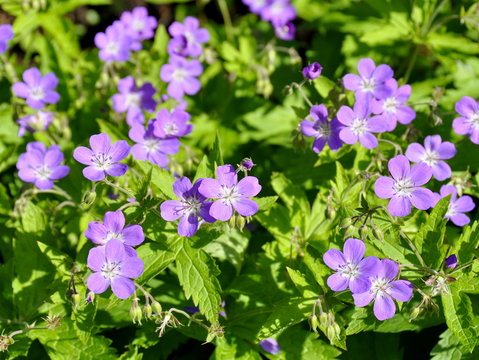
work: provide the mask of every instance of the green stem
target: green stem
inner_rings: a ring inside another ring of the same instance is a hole
[[[134,198],[134,196],[129,190],[125,189],[122,187],[111,182],[105,178],[106,179],[101,180],[101,182],[105,183],[105,184],[114,188],[122,192],[128,196]]]
[[[291,85],[291,88],[295,88],[298,89],[299,92],[303,98],[307,103],[310,106],[308,107],[312,107],[313,105],[312,103],[306,95],[303,90],[302,87],[303,86],[305,82],[304,81],[299,84],[295,82],[294,81]]]
[[[400,236],[407,241],[411,249],[415,254],[417,258],[423,267],[427,268],[425,262],[416,247],[406,234],[402,231],[400,231]]]
[[[227,39],[232,42],[234,36],[233,27],[231,17],[229,11],[228,6],[225,0],[217,0],[219,8],[223,18],[225,26]]]

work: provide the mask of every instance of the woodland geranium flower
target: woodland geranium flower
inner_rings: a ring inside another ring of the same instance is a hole
[[[274,26],[275,34],[278,38],[285,41],[289,41],[293,40],[295,35],[296,29],[293,23],[289,22],[283,25]]]
[[[180,143],[177,138],[160,138],[154,134],[154,124],[157,120],[153,120],[149,122],[147,129],[145,129],[143,125],[137,124],[133,125],[129,132],[129,137],[138,144],[132,146],[131,153],[136,160],[148,161],[163,168],[167,166],[169,159],[167,155],[171,155],[175,154],[179,151]]]
[[[169,26],[168,30],[173,39],[182,39],[174,42],[184,41],[185,45],[178,54],[174,51],[177,47],[168,47],[170,55],[177,55],[195,57],[200,56],[203,50],[202,44],[209,41],[209,32],[205,29],[200,27],[199,19],[187,15],[183,23],[176,21]]]
[[[409,145],[405,155],[410,161],[418,163],[425,163],[432,171],[433,177],[440,181],[443,181],[451,176],[451,169],[449,165],[441,160],[451,159],[456,153],[456,149],[454,144],[447,141],[443,143],[440,135],[434,135],[430,136],[427,136],[424,141],[424,147],[418,143],[413,143]]]
[[[200,75],[203,71],[201,63],[197,60],[193,60],[189,61],[182,57],[178,56],[171,56],[169,63],[162,66],[160,74],[160,77],[162,81],[169,83],[167,89],[168,95],[177,100],[180,100],[185,94],[192,95],[196,94],[201,89],[201,83],[196,77]]]
[[[54,104],[58,102],[60,98],[59,94],[54,90],[58,84],[58,79],[53,72],[48,73],[42,77],[41,71],[36,68],[30,68],[23,73],[22,77],[25,82],[18,82],[14,84],[12,89],[15,95],[21,98],[25,98],[27,105],[34,109],[41,109],[47,104]]]
[[[290,0],[269,0],[266,5],[261,12],[261,17],[263,20],[271,22],[275,26],[282,26],[290,22],[296,18],[296,10],[294,6],[290,2]]]
[[[465,195],[458,198],[456,188],[452,185],[442,185],[440,191],[440,196],[437,196],[436,201],[438,201],[443,198],[451,194],[450,202],[445,217],[453,222],[457,226],[464,226],[470,223],[470,218],[466,215],[464,213],[472,211],[475,207],[475,204],[473,200],[470,196]]]
[[[348,74],[344,76],[343,81],[344,87],[348,90],[355,91],[356,98],[364,96],[368,97],[368,101],[374,97],[378,99],[387,99],[391,94],[393,90],[384,83],[388,80],[393,77],[394,73],[392,69],[387,64],[382,64],[376,67],[376,66],[373,60],[369,58],[362,58],[358,64],[358,68],[359,76],[355,74]]]
[[[135,7],[131,12],[127,11],[123,12],[120,18],[120,20],[125,26],[127,34],[134,40],[139,41],[150,39],[154,37],[154,31],[157,26],[157,21],[154,16],[149,16],[146,7]]]
[[[313,62],[313,63],[307,66],[302,69],[302,73],[305,78],[311,80],[313,80],[317,78],[321,75],[322,70],[322,66],[318,63],[317,62]]]
[[[156,119],[154,123],[154,135],[160,138],[176,138],[185,136],[191,132],[194,126],[188,123],[191,118],[190,114],[184,111],[180,110],[174,110],[170,113],[167,109],[161,109],[157,114]]]
[[[271,354],[276,355],[280,353],[282,351],[278,343],[275,339],[271,338],[267,338],[259,342],[259,344],[264,351]]]
[[[8,24],[2,24],[4,25],[0,25],[0,54],[4,53],[8,48],[8,41],[12,39],[14,35],[12,28],[12,25]]]
[[[113,212],[105,212],[103,223],[95,221],[90,222],[87,229],[84,233],[85,237],[96,244],[104,245],[113,239],[119,240],[125,245],[125,249],[130,256],[136,255],[136,252],[131,247],[141,244],[145,238],[142,227],[139,225],[129,225],[125,227],[125,218],[122,211],[117,211]]]
[[[380,133],[386,131],[386,125],[378,116],[371,117],[370,101],[364,97],[356,100],[353,110],[347,106],[342,106],[337,113],[337,119],[344,125],[339,132],[340,139],[347,144],[353,145],[359,140],[362,146],[368,149],[376,148],[378,144],[378,139],[371,133]]]
[[[117,87],[119,93],[112,96],[113,108],[115,112],[120,113],[127,112],[127,116],[126,118],[128,125],[133,126],[134,123],[144,124],[145,117],[144,116],[142,110],[144,110],[151,113],[155,111],[156,107],[156,101],[152,98],[156,91],[151,83],[144,83],[139,89],[136,85],[134,78],[129,76],[120,80]]]
[[[387,131],[391,131],[395,129],[398,122],[402,124],[409,124],[415,119],[416,115],[415,111],[411,107],[404,105],[408,100],[411,94],[411,85],[404,85],[398,88],[397,80],[390,78],[384,84],[391,89],[391,95],[383,100],[372,99],[372,112],[375,114],[380,114],[380,116],[388,125]]]
[[[212,202],[206,201],[206,197],[201,194],[198,189],[204,179],[198,179],[193,185],[187,177],[182,177],[173,183],[173,190],[175,194],[180,200],[167,200],[161,204],[161,216],[167,221],[174,221],[180,218],[178,226],[178,234],[181,236],[190,237],[194,235],[197,231],[202,222],[201,220],[211,223],[217,221],[209,213]]]
[[[247,198],[256,196],[260,192],[262,187],[259,184],[257,178],[252,176],[246,176],[238,182],[237,173],[232,165],[225,165],[217,167],[216,172],[217,179],[208,178],[203,180],[199,187],[199,192],[207,198],[216,199],[211,206],[209,213],[213,217],[222,221],[227,221],[233,216],[233,209],[243,216],[253,216],[258,210],[258,204],[252,200]]]
[[[456,255],[454,254],[451,255],[445,259],[445,264],[446,268],[453,269],[457,266],[458,260]]]
[[[17,120],[17,123],[21,126],[19,127],[18,136],[20,137],[24,135],[26,131],[33,133],[37,131],[47,130],[53,119],[53,113],[49,112],[38,111],[36,114],[27,115]]]
[[[455,118],[453,122],[453,128],[456,133],[460,135],[469,135],[471,140],[475,144],[479,144],[479,103],[472,98],[468,96],[464,96],[455,104],[455,108],[456,112],[460,114],[462,117]]]
[[[395,216],[402,217],[408,215],[411,211],[411,204],[415,207],[421,210],[426,210],[435,205],[435,197],[432,191],[428,189],[420,187],[428,182],[432,175],[431,169],[424,163],[415,164],[411,169],[408,159],[403,155],[399,155],[389,160],[388,165],[389,171],[393,178],[382,176],[377,179],[374,186],[376,195],[383,199],[391,199],[388,205],[388,209],[391,214]]]
[[[396,306],[393,299],[403,302],[409,301],[412,297],[413,293],[413,286],[409,281],[403,280],[394,280],[398,274],[399,268],[397,263],[388,259],[384,259],[379,261],[374,275],[370,277],[371,285],[370,289],[363,293],[353,294],[354,302],[356,306],[363,307],[374,301],[374,314],[378,320],[385,320],[393,317],[396,310]]]
[[[96,34],[94,40],[96,46],[100,49],[99,54],[100,59],[105,62],[115,61],[122,62],[126,61],[130,58],[131,54],[130,52],[132,41],[131,37],[127,35],[123,24],[119,23],[118,25],[110,25],[105,31]]]
[[[310,137],[314,137],[315,139],[312,146],[313,151],[317,153],[321,152],[327,142],[332,151],[337,151],[342,146],[342,142],[339,137],[339,133],[342,127],[338,120],[334,117],[330,123],[328,117],[328,110],[324,104],[311,106],[310,115],[313,121],[307,120],[303,120],[300,124],[303,135]]]
[[[110,285],[114,294],[121,299],[126,299],[134,293],[135,289],[135,285],[131,279],[139,277],[142,274],[144,267],[143,261],[139,258],[128,254],[122,242],[116,239],[112,239],[103,246],[98,246],[91,249],[88,256],[87,265],[94,273],[89,276],[87,283],[89,290],[96,294],[100,294],[106,291]]]
[[[379,259],[373,256],[368,257],[363,259],[365,251],[365,245],[360,239],[350,238],[344,244],[343,252],[336,249],[329,249],[323,256],[323,260],[327,266],[336,271],[336,273],[330,276],[327,280],[328,286],[334,291],[343,291],[349,287],[352,293],[361,293],[369,290],[371,284],[369,277],[375,274],[375,270],[378,263]]]
[[[54,181],[61,179],[68,175],[70,168],[67,166],[61,164],[64,158],[64,156],[58,145],[53,145],[48,148],[41,142],[32,142],[27,145],[27,152],[20,155],[18,160],[16,166],[19,171],[19,175],[20,179],[26,182],[33,183],[38,188],[42,190],[51,189],[54,185]]]
[[[95,181],[103,180],[107,174],[111,176],[121,176],[125,174],[128,169],[128,165],[117,163],[128,156],[130,149],[128,143],[124,140],[119,140],[112,145],[109,135],[105,133],[92,135],[89,142],[91,149],[83,146],[77,147],[74,151],[73,156],[76,161],[88,166],[83,169],[83,174],[88,180]]]

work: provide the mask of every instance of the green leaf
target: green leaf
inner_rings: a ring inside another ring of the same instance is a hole
[[[215,140],[211,148],[210,153],[210,162],[216,166],[216,167],[220,166],[224,164],[223,155],[221,146],[221,142],[219,134],[217,131],[216,135]]]
[[[221,291],[221,286],[216,276],[220,273],[214,261],[204,250],[192,248],[189,243],[190,239],[183,239],[183,246],[177,254],[176,263],[179,281],[183,288],[187,299],[192,298],[195,305],[199,307],[201,313],[213,324],[218,323],[218,313],[220,310],[221,299],[220,295]]]
[[[464,346],[468,352],[472,352],[477,344],[478,336],[477,326],[475,324],[471,301],[468,295],[460,292],[455,288],[454,284],[450,284],[451,293],[446,295],[441,295],[446,321],[448,327]]]
[[[217,338],[215,350],[210,359],[211,360],[228,360],[232,359],[239,360],[261,360],[262,358],[260,354],[255,351],[252,347],[252,345],[242,340],[232,336],[228,336],[230,337]]]
[[[173,184],[176,180],[168,171],[161,168],[148,162],[142,161],[138,161],[137,166],[142,170],[144,174],[148,174],[151,170],[151,184],[154,190],[156,190],[153,195],[159,195],[166,199],[177,199],[177,198],[173,191]]]
[[[286,267],[286,269],[292,282],[293,282],[296,288],[299,292],[302,297],[306,298],[318,297],[318,285],[315,286],[309,282],[305,275],[299,271]]]
[[[473,224],[468,226],[464,228],[461,235],[459,239],[455,241],[454,245],[450,252],[452,254],[457,254],[458,259],[459,263],[466,263],[470,261],[474,258],[474,251],[479,245],[479,222],[475,221]]]
[[[313,82],[316,89],[321,96],[321,97],[326,98],[328,97],[330,91],[334,88],[335,84],[335,83],[326,77],[324,76],[320,76],[313,81]]]
[[[307,299],[297,297],[286,299],[274,305],[273,309],[271,314],[263,325],[258,335],[260,340],[270,337],[274,337],[280,334],[288,328],[305,320],[311,315],[313,306],[317,298]]]
[[[146,243],[137,248],[137,254],[143,261],[145,265],[143,273],[137,280],[140,283],[144,283],[157,275],[175,260],[177,254],[181,247],[182,241],[178,235],[175,239],[167,244],[159,243]]]

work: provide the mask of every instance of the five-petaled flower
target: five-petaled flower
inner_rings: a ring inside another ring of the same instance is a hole
[[[383,199],[391,199],[388,205],[388,209],[391,214],[395,216],[402,217],[408,215],[411,211],[411,204],[415,207],[421,210],[426,210],[435,205],[435,197],[432,191],[421,186],[425,184],[430,180],[432,173],[428,165],[424,163],[415,164],[411,169],[408,159],[403,155],[399,155],[389,160],[388,165],[389,171],[393,178],[382,176],[375,181],[374,190],[377,196]]]
[[[443,181],[451,176],[451,168],[446,162],[441,160],[451,159],[456,153],[456,149],[454,144],[447,141],[443,143],[440,135],[432,135],[426,137],[424,141],[424,147],[418,143],[413,143],[409,145],[405,154],[408,159],[413,162],[426,164],[431,169],[433,177],[440,181]]]
[[[192,95],[197,94],[201,87],[201,83],[196,77],[200,75],[203,71],[201,63],[197,60],[193,60],[189,61],[182,57],[174,55],[170,57],[169,63],[162,66],[160,74],[161,80],[168,83],[167,91],[168,95],[177,100],[180,100],[185,94]]]
[[[125,245],[125,249],[130,256],[136,256],[136,252],[131,247],[141,244],[145,238],[142,227],[139,225],[129,225],[125,227],[125,218],[122,211],[110,211],[105,213],[103,223],[95,221],[90,222],[87,229],[84,233],[85,237],[96,244],[104,245],[113,239],[119,240]]]
[[[129,155],[130,147],[125,140],[119,140],[112,145],[109,135],[105,133],[90,136],[90,145],[91,149],[83,146],[77,147],[74,151],[73,156],[76,161],[88,166],[83,169],[83,175],[88,179],[92,181],[99,181],[104,179],[107,174],[111,176],[121,176],[125,174],[128,169],[128,165],[119,163],[118,162],[124,159]]]
[[[207,30],[200,27],[199,20],[191,16],[187,16],[183,23],[176,21],[171,24],[168,29],[169,33],[173,37],[171,46],[169,43],[168,49],[169,55],[174,55],[196,57],[200,56],[203,50],[201,45],[209,40],[209,34]],[[179,47],[180,43],[184,45]]]
[[[455,104],[455,108],[456,112],[460,114],[462,117],[455,118],[453,122],[453,128],[456,133],[460,135],[469,135],[471,140],[475,144],[479,144],[479,103],[472,98],[468,96],[464,96]]]
[[[94,273],[89,276],[87,283],[88,288],[96,294],[100,294],[104,292],[111,286],[113,292],[119,299],[126,299],[132,295],[135,290],[135,285],[131,279],[139,277],[143,271],[144,265],[142,260],[135,256],[131,256],[127,252],[123,243],[117,239],[112,239],[102,246],[98,246],[91,249],[88,256],[87,265]]]
[[[24,116],[16,121],[20,125],[18,135],[20,137],[24,135],[26,131],[33,133],[39,131],[46,130],[49,126],[53,120],[54,115],[50,112],[39,111],[35,114],[32,114]]]
[[[210,206],[210,215],[218,220],[225,221],[229,220],[233,214],[233,209],[243,216],[253,216],[258,210],[258,204],[252,200],[247,198],[256,196],[261,190],[261,185],[259,185],[257,178],[252,176],[246,176],[238,182],[238,178],[237,173],[232,165],[225,165],[217,167],[216,172],[217,179],[207,178],[203,180],[199,187],[199,192],[207,198],[214,199],[218,199]]]
[[[194,235],[197,231],[202,222],[201,219],[209,223],[213,223],[217,220],[210,215],[209,211],[212,203],[211,201],[206,201],[206,197],[201,194],[198,189],[204,179],[198,179],[193,185],[187,177],[182,177],[173,183],[173,191],[180,200],[167,200],[161,204],[161,216],[167,221],[173,221],[180,218],[178,226],[178,234],[181,236],[190,237]]]
[[[174,110],[170,113],[168,110],[163,108],[157,113],[155,122],[153,126],[154,130],[154,135],[160,138],[176,138],[185,136],[191,132],[193,128],[193,125],[189,124],[191,118],[190,114],[182,110]]]
[[[133,40],[138,41],[142,41],[148,39],[154,38],[154,30],[157,26],[157,21],[155,17],[149,16],[146,7],[135,7],[131,12],[127,11],[123,12],[121,16],[120,20],[125,26],[125,31]]]
[[[51,189],[54,185],[54,181],[63,178],[68,175],[70,168],[67,166],[61,164],[64,158],[64,156],[58,145],[53,145],[48,148],[41,142],[32,142],[27,145],[27,152],[20,155],[18,160],[16,166],[19,171],[19,176],[23,181],[35,184],[36,187],[42,190]]]
[[[310,112],[310,116],[314,121],[304,120],[300,123],[302,134],[308,137],[314,137],[315,139],[312,146],[313,151],[317,153],[321,152],[327,142],[332,151],[337,151],[343,144],[339,137],[339,133],[342,128],[342,126],[336,118],[332,118],[331,123],[328,119],[328,111],[325,105],[312,105]]]
[[[54,90],[58,84],[58,79],[53,72],[48,73],[42,77],[41,71],[36,68],[29,68],[22,75],[24,82],[18,82],[14,84],[12,89],[15,95],[21,98],[25,98],[27,105],[34,109],[41,109],[47,104],[54,104],[58,102],[60,98],[59,94]]]
[[[435,201],[438,202],[442,198],[451,195],[450,201],[448,207],[445,218],[450,220],[457,226],[464,226],[470,223],[470,218],[466,215],[464,213],[472,211],[475,207],[475,204],[473,200],[470,196],[465,195],[458,198],[456,188],[452,185],[443,185],[440,190],[440,194],[436,194],[436,198]]]
[[[354,302],[356,306],[363,307],[374,301],[373,311],[377,319],[381,320],[385,320],[393,317],[396,311],[396,306],[393,299],[403,302],[409,301],[412,297],[413,291],[413,286],[409,281],[403,280],[394,280],[398,274],[399,270],[398,264],[394,261],[388,259],[384,259],[379,261],[376,267],[376,273],[370,278],[371,286],[367,292],[353,294]]]
[[[350,238],[344,244],[343,252],[336,249],[330,249],[323,255],[323,260],[327,266],[336,271],[336,273],[330,276],[327,280],[328,286],[334,291],[341,291],[345,290],[349,287],[352,293],[361,293],[369,290],[371,283],[369,279],[375,272],[376,267],[379,261],[378,257],[370,256],[363,259],[365,251],[365,245],[360,239]]]

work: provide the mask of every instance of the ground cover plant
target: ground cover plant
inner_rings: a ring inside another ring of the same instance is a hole
[[[479,229],[477,212],[479,156],[479,3],[474,1],[426,0],[220,0],[214,1],[0,0],[0,358],[46,359],[475,359],[479,357],[479,251]]]

